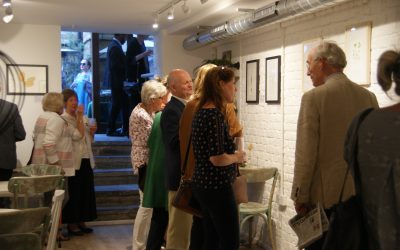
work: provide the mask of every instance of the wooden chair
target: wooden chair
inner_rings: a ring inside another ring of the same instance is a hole
[[[271,168],[257,169],[260,171],[251,171],[251,173],[246,173],[246,168],[240,171],[242,174],[246,174],[248,182],[263,182],[273,179],[269,195],[268,203],[266,204],[255,202],[241,203],[239,206],[239,212],[241,217],[240,228],[241,232],[245,223],[249,220],[249,229],[248,242],[251,247],[253,237],[252,232],[252,226],[253,218],[257,216],[261,217],[268,228],[269,238],[271,245],[272,249],[275,250],[276,249],[272,231],[272,203],[276,184],[278,176],[278,168]]]
[[[10,209],[10,211],[2,211],[0,214],[0,243],[1,249],[42,249],[47,232],[50,219],[50,209],[46,207],[18,210]]]
[[[56,189],[62,189],[64,180],[62,175],[48,175],[44,176],[39,176],[17,177],[13,177],[9,180],[8,184],[8,188],[9,192],[13,193],[13,208],[19,208],[18,199],[18,195],[25,195],[24,204],[24,208],[28,208],[28,197],[33,196],[55,190]],[[41,202],[40,206],[43,206],[42,200],[41,198]]]

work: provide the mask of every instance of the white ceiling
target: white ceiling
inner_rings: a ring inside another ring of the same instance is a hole
[[[104,33],[130,33],[153,34],[152,26],[157,12],[167,6],[173,1],[175,2],[178,0],[12,0],[12,4],[14,15],[13,23],[35,24],[48,25],[58,25],[62,27],[62,30],[95,32]],[[197,26],[211,26],[219,24],[244,13],[237,12],[237,8],[250,8],[255,9],[267,5],[275,0],[209,0],[205,3],[201,5],[200,0],[187,0],[187,4],[191,9],[190,14],[184,14],[181,8],[183,1],[177,4],[174,9],[175,20],[170,21],[166,19],[167,11],[163,12],[159,17],[159,29],[165,29],[172,34],[192,34],[199,31]]]

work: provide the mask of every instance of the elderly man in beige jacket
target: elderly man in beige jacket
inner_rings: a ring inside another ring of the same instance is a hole
[[[332,42],[323,42],[311,50],[307,57],[308,75],[311,79],[315,88],[305,93],[302,98],[298,121],[293,185],[291,197],[295,203],[296,212],[303,215],[314,205],[320,203],[329,216],[329,209],[338,201],[347,166],[343,157],[345,136],[349,125],[355,115],[364,110],[371,107],[378,108],[377,100],[374,94],[348,79],[343,71],[347,63],[345,54],[339,46]],[[355,192],[352,178],[349,174],[344,191],[343,200],[349,199]],[[305,249],[322,249],[323,238]]]

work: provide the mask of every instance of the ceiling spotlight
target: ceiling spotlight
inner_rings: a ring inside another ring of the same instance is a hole
[[[158,15],[157,15],[154,22],[152,26],[153,29],[158,29],[159,26],[158,21]]]
[[[173,20],[174,18],[174,9],[173,4],[169,9],[168,11],[167,18],[169,20]]]
[[[244,8],[237,8],[237,12],[244,12],[249,13],[247,12],[252,12],[256,9]]]
[[[201,4],[203,4],[207,2],[209,0],[200,0]]]
[[[3,20],[5,23],[9,23],[13,18],[14,17],[13,12],[10,6],[8,6],[5,10],[5,17],[4,15]]]
[[[183,13],[188,14],[189,14],[191,10],[189,6],[187,4],[187,0],[183,0],[183,5],[181,6]]]
[[[11,6],[11,0],[3,0],[2,6],[5,7]]]

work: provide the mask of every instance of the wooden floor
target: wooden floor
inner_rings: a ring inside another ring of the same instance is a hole
[[[57,248],[60,250],[132,250],[132,235],[133,225],[107,225],[105,226],[91,226],[95,231],[91,234],[86,234],[83,236],[74,236],[68,241],[62,241],[62,248]],[[254,246],[250,249],[254,250],[260,250],[262,249]],[[250,248],[245,247],[241,247],[240,250],[245,250]]]

